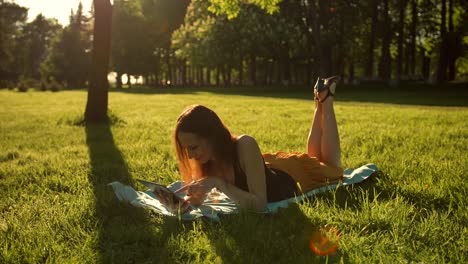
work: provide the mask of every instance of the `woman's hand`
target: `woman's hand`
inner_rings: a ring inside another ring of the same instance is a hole
[[[216,177],[207,177],[200,180],[195,181],[175,191],[175,193],[179,193],[185,191],[187,192],[187,196],[186,201],[193,205],[201,205],[205,199],[208,192],[215,187],[219,185],[222,180]]]
[[[182,214],[188,211],[190,207],[190,205],[188,202],[181,198],[177,199],[177,203],[175,200],[176,199],[172,197],[164,194],[163,191],[159,190],[154,190],[153,193],[161,203],[167,207],[170,211],[175,212],[179,212],[179,210]]]

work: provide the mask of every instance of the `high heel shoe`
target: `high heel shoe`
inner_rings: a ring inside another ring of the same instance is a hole
[[[318,78],[316,83],[314,87],[314,94],[316,94],[315,99],[322,103],[330,96],[334,96],[336,87],[336,85],[341,78],[340,76],[331,76],[333,77],[325,78]],[[317,94],[324,91],[328,91],[327,92],[326,96],[322,99],[318,98]]]

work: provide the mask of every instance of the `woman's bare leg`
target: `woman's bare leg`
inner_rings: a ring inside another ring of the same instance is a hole
[[[316,100],[315,101],[315,111],[312,123],[310,132],[309,133],[307,145],[307,152],[309,156],[319,158],[317,159],[322,160],[321,148],[322,136],[322,104]]]
[[[333,97],[331,96],[321,103],[320,102],[322,111],[321,126],[321,158],[319,158],[320,161],[330,166],[341,167],[341,159],[340,157],[341,153],[340,142],[336,119],[333,106]],[[326,91],[320,93],[319,98],[324,98]]]

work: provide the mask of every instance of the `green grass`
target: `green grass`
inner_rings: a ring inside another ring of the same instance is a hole
[[[177,117],[186,105],[198,103],[214,108],[234,134],[249,134],[255,137],[263,151],[304,151],[313,109],[312,93],[301,90],[291,92],[237,89],[206,89],[202,92],[186,89],[157,90],[143,89],[110,93],[109,106],[116,121],[113,125],[79,126],[86,101],[86,91],[77,91],[20,93],[11,91],[0,91],[0,263],[93,263],[97,262],[134,263],[208,262],[221,263],[313,263],[325,262],[366,263],[422,262],[427,263],[467,262],[468,257],[468,214],[467,205],[468,121],[467,92],[459,88],[456,93],[418,90],[385,90],[345,88],[338,92],[335,108],[341,137],[343,167],[355,168],[372,161],[382,170],[373,179],[356,186],[339,189],[298,205],[293,205],[273,215],[243,214],[225,217],[218,223],[201,220],[184,223],[118,202],[107,183],[117,180],[144,190],[134,179],[140,178],[168,183],[178,180],[177,167],[170,137]],[[309,249],[308,242],[313,230],[329,224],[342,232],[338,252],[328,257],[315,256]]]

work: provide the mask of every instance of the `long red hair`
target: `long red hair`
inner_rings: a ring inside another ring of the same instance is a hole
[[[182,146],[177,136],[179,132],[192,133],[208,141],[212,148],[215,159],[220,166],[222,170],[226,169],[234,164],[237,155],[236,148],[236,137],[233,136],[215,112],[205,106],[199,105],[193,105],[186,108],[178,118],[176,126],[173,135],[173,141],[175,146],[180,173],[184,182],[189,183],[193,180],[197,180],[205,176],[205,169],[206,164],[199,164],[195,161],[188,158],[187,152]]]

